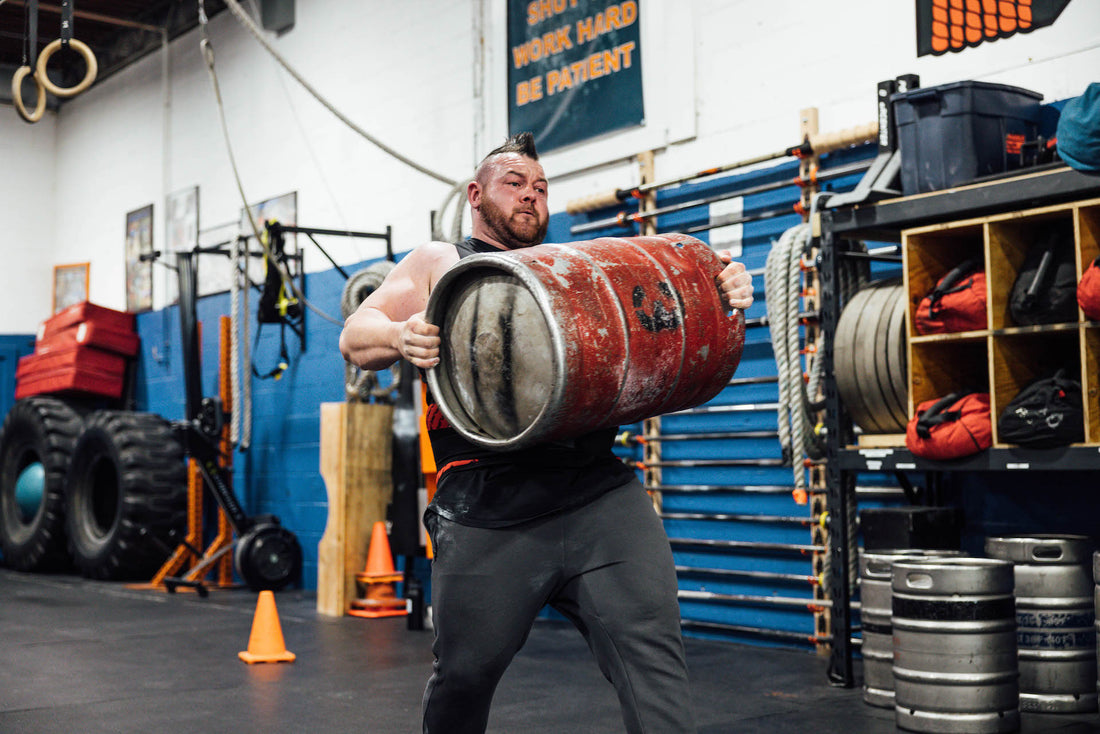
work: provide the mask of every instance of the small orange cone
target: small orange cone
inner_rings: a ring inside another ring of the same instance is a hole
[[[394,584],[402,580],[403,575],[395,572],[391,550],[389,545],[384,522],[378,520],[373,526],[366,568],[364,572],[356,574],[357,585],[362,589],[363,597],[352,602],[348,611],[348,615],[370,618],[397,616],[405,616],[407,612],[407,601],[396,598]]]
[[[272,662],[292,662],[297,658],[295,654],[286,650],[273,592],[268,589],[260,592],[252,626],[247,651],[239,652],[239,658],[249,664]]]

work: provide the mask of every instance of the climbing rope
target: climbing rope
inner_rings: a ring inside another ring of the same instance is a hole
[[[227,6],[234,16],[243,24],[246,29],[305,90],[342,122],[355,132],[390,156],[422,173],[443,183],[454,186],[457,182],[451,178],[431,170],[402,155],[376,138],[353,122],[315,89],[274,49],[264,36],[261,30],[239,4],[236,0],[225,0]]]
[[[810,238],[810,225],[800,224],[785,231],[769,252],[765,267],[765,296],[770,334],[777,367],[779,393],[778,432],[784,460],[790,460],[796,492],[805,491],[807,484],[803,461],[806,445],[806,431],[812,431],[804,406],[805,384],[803,378],[801,353],[799,308],[802,285],[802,253]]]
[[[239,242],[235,240],[232,244],[231,255],[230,305],[230,384],[233,408],[230,420],[230,443],[235,446],[239,444],[241,417],[239,408],[241,397],[239,330],[240,326],[240,264],[241,260]]]
[[[263,249],[266,257],[272,264],[276,261],[270,248],[262,236],[257,225],[250,214],[251,208],[244,190],[229,134],[222,96],[216,71],[214,50],[209,38],[207,29],[208,19],[205,11],[204,0],[199,0],[200,46],[214,90],[221,128],[231,168],[233,172],[237,190],[243,204],[252,233]],[[285,287],[304,305],[323,319],[337,326],[343,326],[342,322],[330,316],[307,300],[288,273],[283,267],[277,267],[277,271]]]

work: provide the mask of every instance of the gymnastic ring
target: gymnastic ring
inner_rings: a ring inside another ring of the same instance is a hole
[[[43,116],[46,104],[46,92],[38,77],[29,66],[24,65],[17,69],[12,78],[12,94],[14,104],[19,115],[28,123],[34,123],[40,120]],[[37,97],[33,114],[28,112],[23,102],[21,94],[22,90],[22,81],[28,74],[32,75],[36,85]]]
[[[98,65],[94,53],[86,44],[76,39],[71,39],[68,44],[84,57],[87,67],[87,71],[83,80],[75,86],[68,88],[58,87],[51,82],[47,74],[47,65],[49,58],[61,48],[62,44],[61,39],[55,39],[46,46],[40,54],[37,63],[37,77],[42,85],[49,92],[59,97],[72,97],[86,90],[95,80],[98,70]]]

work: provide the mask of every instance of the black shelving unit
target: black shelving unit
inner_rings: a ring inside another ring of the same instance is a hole
[[[832,646],[827,676],[836,685],[853,686],[850,556],[850,529],[854,527],[854,495],[857,474],[864,471],[923,472],[934,478],[940,471],[1100,470],[1100,447],[1077,446],[1046,450],[994,448],[960,460],[935,463],[915,456],[903,448],[853,448],[854,431],[841,403],[833,378],[832,345],[840,314],[839,266],[844,257],[857,256],[854,244],[858,241],[899,241],[905,229],[1099,197],[1100,176],[1088,176],[1062,165],[1031,170],[1027,173],[933,193],[821,211],[819,232],[820,278],[822,287],[821,324],[825,338],[823,384],[826,407],[826,488],[831,538],[830,549],[831,573],[828,582],[832,604]]]

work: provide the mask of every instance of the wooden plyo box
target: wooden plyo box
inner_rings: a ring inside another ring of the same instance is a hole
[[[356,598],[355,574],[365,570],[373,523],[385,520],[386,510],[392,496],[392,435],[393,407],[385,405],[354,403],[322,403],[321,408],[320,443],[320,468],[328,496],[328,515],[326,527],[318,546],[317,608],[319,613],[331,616],[344,616]]]

